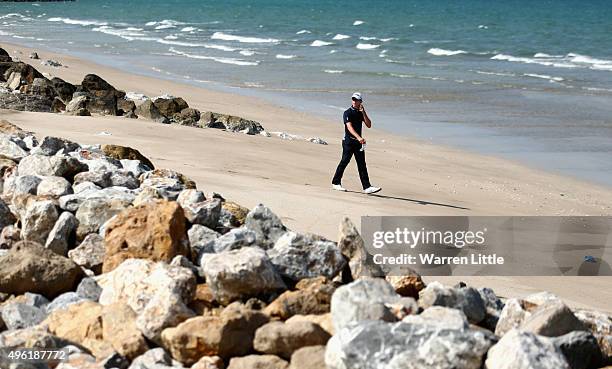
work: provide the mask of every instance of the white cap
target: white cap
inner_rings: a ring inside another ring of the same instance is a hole
[[[351,98],[354,98],[358,100],[362,100],[362,96],[360,92],[354,92]]]

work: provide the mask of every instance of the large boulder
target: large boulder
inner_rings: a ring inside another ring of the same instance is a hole
[[[553,337],[560,336],[574,331],[587,329],[582,323],[564,303],[559,300],[553,300],[543,304],[533,311],[530,316],[525,319],[521,326],[522,330],[534,333],[539,335]]]
[[[65,110],[66,114],[70,115],[79,116],[90,116],[91,114],[87,107],[89,102],[92,98],[87,94],[82,94],[84,95],[79,95],[72,98],[65,106]]]
[[[102,312],[103,334],[104,340],[110,343],[117,352],[131,361],[148,350],[148,345],[144,337],[139,330],[136,323],[137,316],[131,307],[124,303],[114,303],[104,307]]]
[[[552,339],[553,344],[562,352],[571,369],[581,369],[596,368],[602,366],[605,362],[602,356],[602,353],[597,340],[592,333],[584,331],[574,331],[567,334]]]
[[[334,284],[330,283],[323,277],[309,279],[304,279],[296,284],[296,290],[283,292],[282,294],[266,307],[264,311],[270,316],[279,318],[284,321],[295,315],[325,314],[330,311],[331,298],[336,288]]]
[[[86,199],[78,208],[75,215],[78,221],[77,236],[77,240],[82,240],[87,235],[91,233],[96,233],[106,222],[126,209],[130,204],[129,202],[119,198],[113,198],[109,200],[101,198],[92,198],[90,199]]]
[[[350,279],[345,277],[345,279],[354,280],[363,277],[380,277],[385,276],[381,268],[371,260],[371,256],[366,250],[363,239],[359,233],[356,227],[348,217],[345,217],[340,224],[339,229],[339,237],[338,246],[341,252],[349,261]],[[409,297],[419,297],[411,295]]]
[[[485,364],[486,369],[571,369],[563,355],[562,351],[553,344],[551,340],[541,337],[529,332],[511,329],[489,350]]]
[[[92,271],[97,274],[101,273],[103,262],[104,262],[105,252],[104,238],[95,232],[85,237],[78,247],[68,251],[68,257],[74,261],[77,264]]]
[[[3,134],[0,134],[0,155],[11,160],[16,161],[20,160],[29,154],[19,138]]]
[[[331,336],[318,325],[313,323],[304,321],[300,322],[285,323],[276,321],[264,325],[257,330],[253,342],[254,348],[259,352],[277,355],[285,359],[290,359],[293,352],[300,348],[308,346],[325,345]]]
[[[197,127],[200,119],[200,114],[199,110],[191,108],[184,108],[179,112],[174,114],[171,119],[172,122],[182,125],[193,126]]]
[[[24,217],[22,219],[22,226],[21,235],[23,239],[36,242],[40,244],[45,244],[47,239],[59,217],[59,213],[55,203],[50,200],[43,200],[39,201],[32,201],[27,205]]]
[[[144,258],[152,260],[170,262],[176,255],[190,255],[186,231],[184,212],[176,202],[159,201],[147,203],[125,210],[110,221],[105,230],[105,236],[106,254],[103,267],[104,272],[112,270],[125,260],[131,258]]]
[[[597,311],[587,310],[578,310],[574,312],[576,316],[595,337],[597,340],[603,356],[608,362],[612,362],[612,315]]]
[[[261,204],[259,204],[248,213],[246,217],[244,226],[249,229],[255,232],[257,236],[258,245],[264,249],[269,249],[273,247],[275,243],[287,230],[279,217],[268,208]]]
[[[203,225],[212,229],[216,228],[219,221],[221,209],[221,200],[212,198],[214,199],[184,205],[183,208],[185,217],[190,223]]]
[[[40,72],[30,65],[22,62],[16,62],[11,64],[9,68],[4,71],[4,77],[9,87],[14,90],[18,90],[21,86],[28,85],[32,84],[36,78],[45,78]]]
[[[235,357],[230,360],[229,365],[226,369],[287,369],[289,364],[288,362],[274,355],[248,355],[241,357]]]
[[[76,241],[76,231],[78,224],[77,218],[71,212],[63,212],[58,218],[48,236],[45,243],[45,247],[60,255],[65,256],[69,249],[73,247]]]
[[[0,62],[12,62],[12,59],[6,50],[2,48],[0,48]]]
[[[184,109],[188,109],[188,104],[183,99],[179,97],[165,98],[160,97],[154,100],[154,104],[161,114],[166,117],[170,118],[179,113]]]
[[[318,346],[309,346],[303,347],[297,350],[293,353],[291,357],[289,369],[317,369],[326,368],[325,361],[325,346],[320,345]]]
[[[61,150],[63,154],[78,150],[81,146],[79,144],[69,140],[62,138],[50,136],[45,136],[38,146],[33,149],[32,152],[33,154],[37,154],[50,156],[55,155]]]
[[[419,292],[419,307],[426,308],[432,306],[444,306],[458,309],[463,311],[467,317],[469,321],[475,324],[479,323],[485,318],[486,310],[485,304],[480,294],[476,289],[469,287],[458,287],[460,288],[446,287],[438,282],[432,282],[424,289]]]
[[[345,260],[340,250],[335,243],[310,234],[304,235],[290,231],[279,237],[272,249],[268,250],[268,254],[272,263],[280,274],[285,277],[294,281],[298,281],[302,279],[322,276],[332,279],[341,271],[345,264]]]
[[[18,169],[18,175],[56,176],[63,177],[70,181],[73,179],[76,174],[88,170],[87,165],[82,163],[77,159],[72,157],[60,156],[30,155],[25,157],[19,162]]]
[[[137,106],[135,110],[135,114],[139,117],[155,121],[156,122],[165,124],[169,122],[168,118],[163,115],[156,106],[151,100],[147,99],[147,100]]]
[[[122,98],[126,95],[124,92],[116,90],[113,86],[100,77],[94,74],[87,74],[81,83],[82,90],[90,94],[92,98],[88,101],[87,108],[90,112],[93,112],[108,115],[117,115],[117,99]]]
[[[216,113],[208,111],[201,114],[199,125],[203,127],[225,129],[234,132],[243,132],[252,135],[258,134],[264,130],[263,126],[258,122],[231,115]]]
[[[29,95],[18,93],[18,94],[10,92],[2,92],[0,91],[0,109],[8,109],[20,111],[43,112],[52,112],[53,99],[43,95]]]
[[[50,176],[46,177],[41,177],[41,181],[37,187],[36,192],[37,196],[42,196],[59,197],[73,193],[72,185],[64,177]]]
[[[48,249],[44,249],[41,245],[31,242],[18,242],[6,255],[0,257],[0,292],[14,294],[22,294],[26,292],[32,292],[41,294],[48,298],[52,298],[64,292],[74,290],[83,275],[81,268],[69,259],[59,255]]]
[[[203,259],[202,266],[207,282],[211,288],[217,301],[226,304],[237,299],[248,297],[268,294],[284,290],[286,286],[270,261],[264,250],[257,247],[246,247],[239,249],[211,255]]]
[[[127,159],[132,160],[138,160],[150,168],[151,170],[155,168],[152,162],[148,158],[143,155],[136,149],[129,147],[118,145],[106,144],[101,146],[102,153],[107,156],[117,160],[123,160]]]
[[[12,213],[7,204],[0,197],[0,230],[15,223],[16,222],[16,218]]]
[[[377,369],[381,368],[398,369],[445,368],[480,369],[485,355],[494,341],[493,336],[484,332],[466,329],[450,329],[418,324],[413,324],[404,322],[392,323],[377,320],[362,322],[354,326],[340,330],[328,342],[325,355],[325,362],[328,369]]]
[[[68,104],[72,98],[74,93],[76,90],[75,86],[57,77],[53,77],[51,81],[57,95],[61,100],[64,104]]]

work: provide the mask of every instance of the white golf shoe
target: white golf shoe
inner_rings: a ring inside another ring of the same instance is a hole
[[[339,191],[346,192],[347,190],[345,188],[338,184],[334,184],[333,186],[332,184],[332,188],[337,191]]]
[[[362,191],[366,194],[373,194],[382,190],[380,189],[382,188],[371,186],[366,189]]]

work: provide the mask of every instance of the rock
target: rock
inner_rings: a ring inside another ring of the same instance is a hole
[[[112,270],[125,260],[129,258],[144,258],[156,261],[164,261],[169,262],[177,255],[190,255],[186,237],[185,220],[182,209],[176,202],[159,201],[154,203],[148,203],[125,210],[108,224],[105,237],[106,253],[103,269],[106,272]]]
[[[203,127],[225,129],[229,131],[236,132],[244,131],[246,133],[252,135],[258,134],[264,130],[263,126],[258,122],[239,117],[211,112],[205,112],[201,114],[199,125]]]
[[[69,249],[73,247],[76,241],[76,230],[78,225],[78,221],[72,213],[68,212],[63,212],[56,221],[47,238],[45,244],[45,248],[49,249],[58,254],[64,256],[66,255]]]
[[[2,316],[2,319],[9,330],[21,329],[34,326],[43,321],[46,316],[45,312],[41,308],[21,303],[9,303],[2,306],[1,312]]]
[[[163,346],[169,350],[174,358],[188,365],[192,364],[200,357],[206,355],[217,355],[225,359],[235,356],[243,356],[253,351],[253,338],[257,329],[268,322],[268,318],[264,314],[244,307],[236,303],[223,310],[219,316],[201,316],[189,319],[176,327],[166,329],[162,334]]]
[[[216,356],[203,356],[189,369],[224,369],[225,367],[223,361],[220,357]]]
[[[167,298],[154,297],[154,302],[147,305],[143,311],[138,317],[136,322],[139,329],[145,337],[161,346],[161,333],[167,328],[176,326],[187,319],[192,318],[195,314],[177,295],[171,295]]]
[[[45,307],[46,313],[51,313],[56,310],[65,309],[71,305],[85,301],[86,299],[79,295],[75,292],[67,292],[62,294],[57,297],[50,303]]]
[[[182,255],[176,255],[178,256],[174,257],[170,263],[170,265],[179,266],[189,269],[193,272],[196,277],[202,277],[203,279],[203,273],[199,267],[195,265],[186,257]]]
[[[147,201],[153,198],[159,198],[171,201],[175,201],[180,193],[184,188],[179,179],[161,177],[163,178],[148,178],[141,181],[141,193],[146,193],[141,196],[142,200],[140,201]],[[146,174],[141,175],[140,179],[142,179]]]
[[[136,107],[135,113],[139,117],[155,121],[155,122],[162,123],[166,124],[170,122],[159,110],[156,106],[151,100],[148,99]]]
[[[192,180],[183,174],[179,172],[173,170],[165,169],[155,169],[145,173],[140,176],[139,179],[142,182],[149,180],[160,179],[173,179],[177,180],[180,185],[185,189],[196,189],[196,183]]]
[[[19,143],[20,140],[18,138],[12,137],[2,134],[0,134],[0,154],[9,159],[16,161],[18,161],[28,155],[28,153]]]
[[[306,140],[313,143],[318,144],[324,145],[328,145],[328,143],[326,141],[319,137],[309,137],[311,138],[307,138]]]
[[[305,278],[310,278],[320,276],[324,276],[331,279],[342,270],[345,264],[344,258],[336,244],[330,241],[317,239],[316,236],[308,235],[304,235],[289,231],[280,237],[276,242],[273,248],[268,251],[268,254],[272,263],[281,275],[294,281],[298,281]]]
[[[538,336],[532,333],[511,329],[496,344],[492,346],[488,352],[485,367],[489,369],[567,369],[570,368],[562,353],[550,340]]]
[[[0,109],[10,109],[20,111],[45,112],[51,112],[51,107],[53,100],[46,96],[19,94],[9,92],[9,93],[0,92]]]
[[[411,297],[417,299],[419,298],[419,292],[426,287],[420,275],[414,271],[410,271],[408,274],[400,276],[385,276],[386,281],[390,283],[398,294],[405,297]]]
[[[578,310],[574,312],[576,316],[595,337],[597,340],[603,356],[608,362],[612,362],[612,316],[598,311],[582,310]]]
[[[7,51],[2,48],[0,48],[0,62],[12,62],[12,59],[8,53]]]
[[[63,64],[56,60],[48,59],[40,63],[42,64],[42,65],[54,67],[62,67],[63,65]]]
[[[396,294],[392,286],[382,279],[361,279],[335,289],[331,302],[331,311],[334,327],[336,332],[343,328],[365,320],[376,320],[395,321],[402,318],[406,315],[415,314],[418,309],[415,301],[411,298],[402,297]]]
[[[139,160],[122,159],[120,162],[124,170],[131,173],[136,177],[138,177],[142,174],[152,169],[144,164]]]
[[[15,243],[21,239],[20,229],[12,225],[10,225],[3,228],[0,233],[0,250],[5,251],[12,248]],[[12,218],[2,218],[1,219],[2,215],[0,210],[0,221],[8,221]],[[10,212],[9,215],[13,216]]]
[[[134,113],[136,106],[134,102],[135,101],[124,99],[126,98],[119,98],[121,99],[117,99],[117,111],[118,115],[127,115],[130,113]]]
[[[300,348],[295,351],[294,352],[291,357],[289,369],[322,369],[326,368],[325,363],[325,346],[320,345],[318,346],[309,346]]]
[[[75,86],[57,77],[53,77],[51,81],[54,87],[56,93],[64,104],[68,104],[72,98],[74,93],[76,89]]]
[[[59,197],[74,193],[71,184],[64,177],[50,176],[45,177],[41,177],[41,181],[36,189],[36,194],[39,196],[44,196]]]
[[[70,115],[82,116],[86,116],[90,115],[89,109],[87,111],[87,107],[90,97],[86,95],[80,95],[82,96],[77,96],[68,101],[65,108],[66,113]]]
[[[37,147],[32,150],[32,154],[36,154],[50,156],[55,155],[61,150],[63,154],[78,150],[81,146],[79,144],[63,138],[49,136],[45,136],[42,141]]]
[[[180,206],[184,208],[187,206],[202,202],[206,200],[205,196],[203,192],[195,189],[186,189],[181,191],[178,196],[176,201],[178,202]]]
[[[540,305],[537,309],[533,310],[530,316],[526,317],[521,326],[521,330],[531,332],[539,335],[553,337],[560,336],[573,331],[587,329],[565,304],[558,300],[553,300]]]
[[[105,250],[104,238],[98,234],[93,233],[87,235],[83,240],[80,245],[72,250],[68,251],[68,257],[74,261],[77,264],[83,267],[91,270],[98,274],[102,271],[102,267],[105,255]]]
[[[580,331],[574,331],[567,334],[554,338],[553,343],[563,354],[571,369],[580,369],[597,368],[604,364],[602,358],[602,354],[598,345],[598,341],[590,332]]]
[[[240,249],[212,255],[205,259],[202,266],[207,281],[215,296],[216,300],[224,305],[236,299],[272,293],[286,289],[285,285],[264,251],[256,247],[246,247]]]
[[[240,228],[236,228],[231,230],[225,234],[215,239],[212,246],[213,250],[211,251],[217,253],[243,248],[241,247],[255,246],[257,241],[256,237],[256,233],[248,229],[242,227]]]
[[[102,291],[102,289],[98,284],[93,278],[88,277],[82,279],[77,288],[76,292],[79,296],[92,301],[98,302]]]
[[[60,113],[65,111],[66,110],[66,106],[64,102],[59,98],[55,96],[51,104],[51,112],[56,113]]]
[[[89,111],[106,115],[117,115],[117,99],[125,97],[125,93],[117,90],[107,82],[98,76],[93,74],[87,74],[81,84],[83,91],[88,92],[92,97],[88,103],[87,108]]]
[[[500,314],[504,307],[503,303],[496,295],[492,289],[488,288],[479,288],[478,291],[482,299],[485,304],[486,313],[485,314],[485,319],[481,323],[481,325],[490,330],[495,331],[497,323],[498,323]]]
[[[224,201],[222,205],[222,209],[229,213],[232,216],[230,220],[232,225],[235,227],[239,227],[244,225],[249,209],[238,204],[234,202],[228,201]]]
[[[361,277],[381,277],[385,275],[378,265],[373,263],[370,256],[365,247],[364,242],[357,229],[350,219],[345,217],[342,221],[339,227],[339,236],[338,247],[343,255],[349,260],[349,267],[352,280],[355,280]],[[408,296],[413,297],[418,298],[415,296]]]
[[[270,316],[275,317],[285,320],[295,315],[323,314],[330,311],[331,298],[336,287],[322,277],[311,280],[304,279],[296,285],[297,290],[284,292],[263,310]]]
[[[335,332],[331,315],[331,313],[324,313],[326,314],[313,315],[315,314],[305,315],[295,315],[286,320],[286,323],[302,322],[304,321],[311,322],[318,325],[331,335],[333,335]]]
[[[7,77],[6,80],[9,84],[9,88],[15,90],[19,89],[22,85],[29,85],[33,83],[36,78],[45,78],[40,72],[30,65],[22,62],[11,63],[11,66],[4,72],[4,76]],[[12,82],[16,80],[16,83]]]
[[[31,175],[24,175],[15,177],[14,182],[14,186],[13,193],[18,195],[23,194],[36,194],[38,186],[41,182],[41,178],[37,176]]]
[[[67,178],[70,182],[77,173],[85,171],[88,169],[87,165],[80,163],[77,159],[70,157],[58,156],[34,155],[30,155],[19,161],[18,170],[19,175],[57,176]]]
[[[55,203],[49,200],[43,200],[41,201],[32,201],[27,206],[24,218],[22,220],[22,226],[21,235],[24,240],[32,241],[37,243],[44,244],[58,219],[59,215]]]
[[[362,322],[350,328],[343,329],[335,334],[328,342],[325,354],[325,362],[328,369],[369,369],[388,368],[393,369],[448,368],[475,369],[481,368],[483,358],[493,342],[492,336],[480,331],[452,329],[442,329],[438,327],[401,322],[391,323],[376,320]]]
[[[118,171],[112,172],[110,178],[110,182],[112,186],[124,187],[130,189],[137,189],[140,184],[137,178],[131,172],[122,170]]]
[[[308,346],[325,345],[331,336],[319,326],[313,323],[304,321],[302,322],[294,322],[289,324],[281,322],[271,322],[259,328],[255,333],[253,343],[255,350],[264,353],[277,355],[285,359],[290,359],[294,351],[300,348]]]
[[[76,213],[76,218],[79,222],[77,230],[77,240],[83,240],[86,235],[97,232],[103,224],[114,216],[121,213],[123,211],[131,204],[123,199],[112,198],[112,199],[95,198],[87,199],[78,207]],[[107,227],[107,233],[109,230]]]
[[[200,114],[199,110],[191,108],[186,108],[175,114],[171,117],[171,121],[178,124],[197,127],[200,119]]]
[[[108,202],[123,203],[127,205],[135,201],[134,191],[125,188],[117,187],[112,187],[101,189],[91,183],[83,183],[73,187],[75,188],[75,193],[70,195],[66,195],[59,198],[59,205],[61,209],[73,212],[76,212],[78,209],[85,201],[97,199]]]
[[[191,224],[200,224],[215,229],[219,221],[221,206],[221,201],[218,199],[212,199],[192,204],[188,204],[183,207],[185,217]]]
[[[440,328],[457,329],[469,329],[469,324],[467,318],[461,310],[440,306],[433,306],[424,310],[421,314],[415,315],[409,315],[403,318],[402,321],[413,324],[422,324],[430,326],[439,326]]]
[[[138,160],[145,165],[151,169],[155,168],[152,162],[148,158],[143,155],[137,150],[130,147],[123,146],[117,145],[106,144],[101,146],[102,153],[107,156],[117,160]]]
[[[198,224],[194,224],[188,231],[188,235],[191,251],[192,260],[197,260],[199,265],[200,265],[199,259],[200,261],[199,255],[206,253],[215,253],[214,245],[215,241],[220,235],[219,233],[207,227]]]
[[[486,311],[484,303],[478,291],[471,287],[459,288],[452,288],[446,287],[438,282],[431,282],[426,288],[419,292],[419,298],[418,302],[420,307],[425,308],[436,305],[449,307],[458,309],[463,311],[471,323],[478,324],[484,319]]]
[[[259,204],[248,213],[245,220],[245,227],[253,231],[257,234],[257,238],[259,246],[266,250],[272,248],[277,240],[288,230],[286,228],[282,223],[279,217],[268,208],[261,204]]]
[[[249,355],[242,357],[235,357],[231,359],[229,365],[227,369],[284,369],[288,368],[289,363],[274,355]]]
[[[512,298],[507,300],[500,314],[495,330],[495,334],[501,337],[507,332],[514,328],[519,328],[523,322],[531,313],[527,310],[528,304],[524,301],[516,298]]]
[[[0,198],[0,230],[6,227],[10,226],[16,222],[16,218],[11,212],[9,208],[5,202]]]
[[[166,117],[170,118],[174,115],[181,112],[184,109],[188,109],[188,104],[182,98],[178,97],[174,97],[172,98],[155,98],[154,104],[161,114]]]
[[[131,364],[128,369],[160,369],[183,368],[181,364],[171,358],[163,348],[155,348],[149,350],[142,355],[136,358]]]
[[[110,343],[115,350],[121,355],[131,361],[148,350],[148,344],[137,327],[136,322],[137,315],[129,306],[123,303],[114,303],[104,307],[102,316],[103,328],[103,336],[106,341]]]
[[[35,52],[31,52],[29,56],[30,59],[39,59],[39,57],[37,53]]]

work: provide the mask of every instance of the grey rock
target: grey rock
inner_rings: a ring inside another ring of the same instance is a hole
[[[380,267],[372,261],[370,255],[365,248],[364,241],[356,227],[347,216],[342,221],[339,227],[339,237],[338,246],[342,254],[349,260],[348,264],[352,280],[362,277],[381,277],[385,275]]]
[[[511,329],[493,346],[489,349],[485,363],[486,369],[570,369],[570,368],[560,349],[555,346],[550,339],[538,336],[532,333]]]
[[[151,100],[148,99],[136,107],[135,112],[139,117],[155,121],[159,123],[163,123],[166,124],[170,123],[169,119],[163,115]]]
[[[597,340],[592,333],[583,331],[574,331],[569,333],[552,339],[553,344],[562,352],[571,369],[581,369],[596,368],[604,365],[601,351]]]
[[[125,188],[134,189],[138,188],[140,185],[139,179],[135,177],[133,173],[126,171],[120,170],[122,171],[116,171],[111,174],[110,178],[110,182],[112,186],[125,187]]]
[[[277,240],[288,230],[286,228],[282,223],[279,217],[268,208],[261,204],[259,204],[250,211],[247,215],[244,226],[256,233],[258,241],[258,245],[265,250],[272,248]]]
[[[54,311],[57,310],[65,309],[71,305],[87,300],[75,292],[71,292],[67,292],[62,294],[58,296],[46,306],[45,311],[49,314]]]
[[[485,317],[486,307],[478,291],[472,287],[456,288],[446,287],[438,282],[432,282],[424,289],[419,292],[419,306],[425,308],[436,305],[454,308],[462,310],[470,322],[476,324],[480,323]]]
[[[60,150],[64,154],[74,151],[80,148],[80,145],[76,143],[66,139],[57,137],[47,136],[43,138],[43,139],[37,147],[32,150],[32,154],[46,155],[49,156],[57,154]]]
[[[200,224],[214,229],[217,226],[219,219],[221,207],[221,202],[218,198],[191,204],[188,204],[183,207],[185,218],[190,222],[194,224]]]
[[[18,93],[4,92],[0,88],[0,109],[9,109],[21,111],[44,112],[51,112],[51,107],[53,100],[47,96],[39,95],[30,95]]]
[[[466,316],[461,310],[440,306],[433,306],[424,310],[421,314],[415,315],[409,315],[403,318],[402,321],[413,324],[423,324],[433,326],[437,326],[441,328],[456,329],[469,329],[469,323]]]
[[[181,207],[185,208],[186,206],[195,204],[207,200],[203,192],[195,189],[185,189],[180,192],[178,196],[176,201],[178,202]]]
[[[160,197],[170,201],[175,201],[180,193],[184,188],[184,186],[181,181],[177,178],[161,177],[155,177],[147,178],[146,176],[147,172],[140,176],[141,182],[140,189],[153,188]]]
[[[152,170],[148,166],[144,164],[139,160],[122,159],[120,162],[122,166],[123,169],[134,174],[134,176],[138,177],[142,174],[146,172]]]
[[[18,175],[25,175],[52,176],[59,176],[71,180],[77,173],[88,170],[87,165],[81,163],[75,158],[63,156],[30,155],[29,155],[20,161],[18,167]]]
[[[213,252],[218,253],[238,249],[243,247],[252,246],[256,245],[256,233],[251,230],[242,227],[240,228],[236,228],[231,230],[227,233],[219,237],[214,240],[213,248]]]
[[[4,134],[0,134],[0,155],[3,155],[13,160],[18,161],[29,154],[23,146],[19,144],[20,139],[16,137],[12,137]]]
[[[25,304],[23,303],[15,302],[7,304],[2,307],[2,319],[9,330],[21,329],[31,327],[39,323],[44,320],[46,316],[45,311],[38,307]]]
[[[88,277],[82,279],[77,288],[76,293],[82,298],[94,301],[98,301],[102,292],[102,288],[98,284],[93,278]]]
[[[103,170],[82,172],[76,175],[75,175],[73,183],[75,186],[80,184],[86,182],[92,183],[102,188],[110,187],[112,185],[111,178],[112,172]]]
[[[11,213],[10,209],[6,203],[0,197],[0,230],[15,223],[16,219],[16,217]]]
[[[210,112],[202,113],[198,124],[203,127],[225,129],[234,132],[244,132],[251,135],[258,134],[264,130],[263,126],[258,122],[235,116]]]
[[[503,310],[504,306],[503,302],[498,298],[492,289],[488,288],[479,288],[478,291],[482,299],[485,304],[485,318],[480,324],[491,331],[495,331],[498,320],[502,310]]]
[[[56,221],[47,238],[45,243],[45,247],[60,255],[65,256],[70,248],[74,246],[76,239],[76,230],[78,225],[78,221],[72,213],[68,212],[63,212]]]
[[[573,331],[580,330],[586,330],[586,328],[582,323],[564,303],[559,300],[553,300],[544,303],[532,312],[524,321],[521,326],[521,329],[530,332],[540,335],[552,337],[560,336]]]
[[[177,255],[171,260],[170,265],[176,266],[180,266],[191,270],[196,277],[200,277],[203,278],[204,276],[203,272],[201,268],[195,265],[186,257],[182,255]]]
[[[77,211],[81,204],[88,200],[99,199],[108,202],[114,201],[130,205],[134,200],[136,196],[134,191],[121,187],[110,187],[102,189],[96,189],[88,184],[88,187],[71,195],[63,196],[59,198],[59,204],[60,208],[73,212]]]
[[[78,208],[76,212],[76,217],[79,223],[77,230],[77,238],[82,239],[87,235],[91,233],[97,233],[102,225],[113,216],[119,213],[129,206],[130,203],[122,199],[114,198],[110,199],[98,198],[92,198],[84,201]]]
[[[183,368],[182,364],[177,361],[173,360],[169,354],[162,348],[155,348],[149,350],[143,354],[133,360],[131,364],[128,369],[162,369],[179,368]]]
[[[46,196],[59,197],[73,193],[72,186],[69,181],[62,177],[54,176],[47,176],[45,177],[41,177],[41,180],[36,190],[36,194],[39,196]]]
[[[27,305],[36,307],[41,308],[48,304],[49,300],[42,295],[40,294],[27,292],[23,295],[24,297],[24,303]]]
[[[294,281],[298,281],[302,279],[323,276],[331,279],[341,271],[345,264],[345,260],[340,250],[334,242],[319,239],[315,236],[309,235],[304,235],[290,231],[279,237],[272,249],[268,250],[268,254],[272,263],[281,275]]]
[[[503,336],[507,332],[514,328],[519,328],[527,317],[532,314],[526,309],[526,304],[524,300],[513,298],[506,300],[504,307],[501,312],[494,332],[499,336]]]
[[[44,245],[47,238],[59,217],[58,211],[53,201],[47,200],[42,201],[33,201],[27,206],[24,218],[22,221],[22,226],[21,235],[23,239],[36,242]]]
[[[68,251],[68,257],[74,261],[77,264],[88,269],[92,270],[96,273],[100,273],[104,261],[105,251],[104,239],[100,234],[92,233],[86,236],[78,247],[77,247],[72,250]]]
[[[197,260],[198,264],[201,265],[200,261],[200,255],[206,253],[215,253],[214,244],[215,240],[220,237],[219,233],[207,227],[198,224],[194,224],[188,231],[188,236],[192,252],[191,253],[194,260]]]
[[[448,329],[425,325],[413,324],[403,322],[391,323],[380,321],[367,321],[351,327],[340,330],[330,339],[326,347],[325,362],[328,369],[401,369],[444,368],[481,369],[483,358],[494,341],[493,337],[481,331],[458,329]]]
[[[14,187],[12,193],[15,195],[32,194],[36,194],[38,185],[41,183],[41,179],[39,176],[31,175],[21,175],[14,178]]]
[[[81,115],[85,111],[89,112],[87,109],[87,104],[90,99],[89,95],[79,95],[81,96],[76,96],[71,99],[66,105],[66,113],[70,115]]]
[[[396,321],[403,318],[408,315],[415,314],[418,310],[415,299],[398,295],[390,284],[382,279],[360,279],[336,289],[332,296],[331,303],[331,312],[333,325],[336,332],[343,328],[351,326],[363,321],[372,320]]]
[[[256,247],[245,247],[240,249],[211,255],[204,259],[202,266],[207,281],[217,301],[223,304],[227,304],[234,300],[242,298],[277,292],[285,289],[286,287],[280,276],[276,271],[265,252],[261,249]]]

